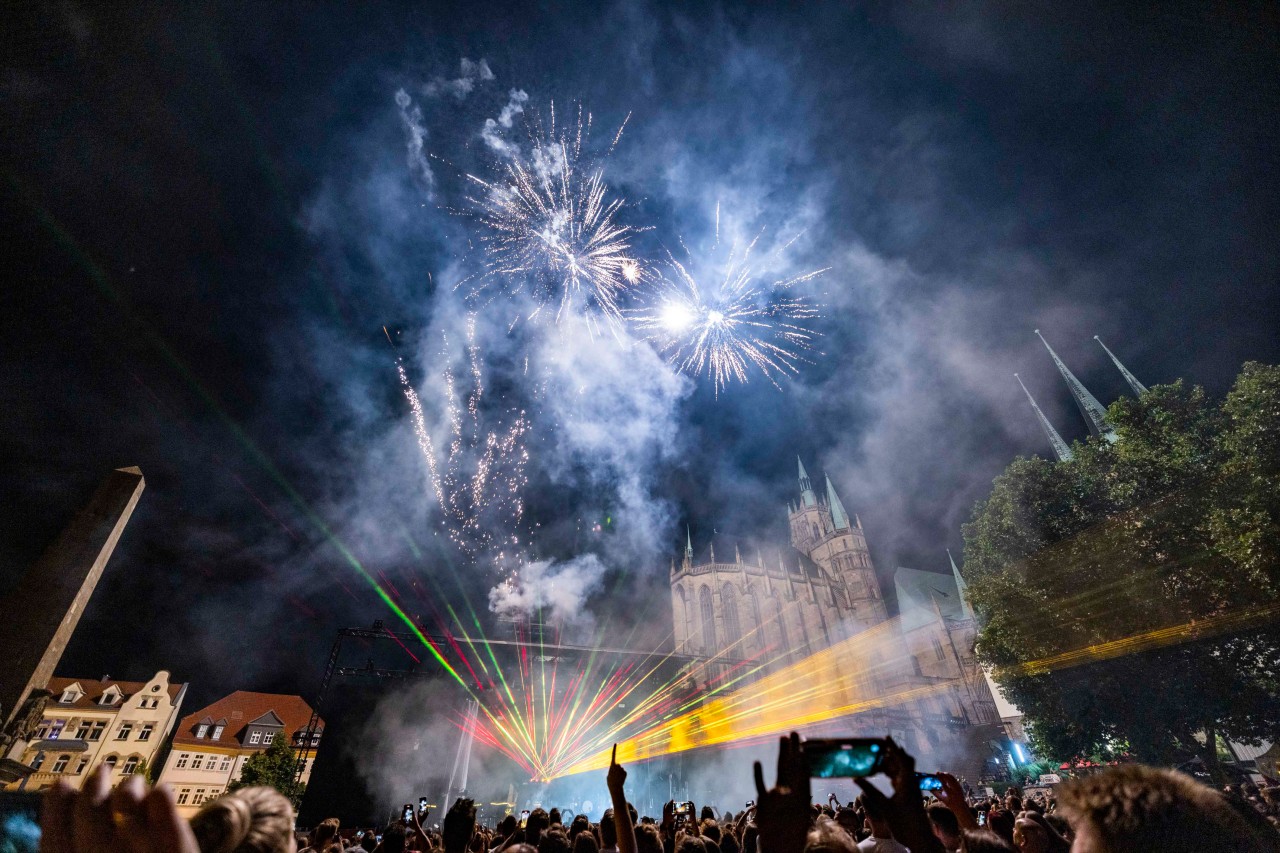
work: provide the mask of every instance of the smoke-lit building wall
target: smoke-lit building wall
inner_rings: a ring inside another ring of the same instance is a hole
[[[964,602],[957,580],[942,574],[900,568],[896,577],[901,617],[890,620],[862,524],[848,514],[829,479],[820,495],[799,464],[800,500],[788,506],[791,547],[765,556],[759,549],[745,556],[734,546],[731,561],[717,559],[714,542],[708,546],[708,560],[696,561],[690,536],[681,561],[671,565],[671,589],[676,652],[717,659],[706,671],[709,677],[725,673],[749,659],[762,675],[797,662],[853,636],[876,636],[866,647],[866,658],[853,662],[863,673],[855,696],[830,696],[831,707],[847,706],[866,696],[911,696],[909,700],[810,725],[810,729],[892,735],[922,756],[944,756],[976,777],[982,773],[983,752],[960,744],[984,742],[976,730],[999,725],[997,707],[974,651],[976,625]]]

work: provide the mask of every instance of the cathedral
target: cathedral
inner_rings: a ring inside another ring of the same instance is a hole
[[[878,736],[890,733],[923,761],[933,758],[965,771],[970,779],[997,777],[1004,761],[992,751],[1003,732],[995,697],[973,651],[977,625],[963,596],[964,582],[952,561],[950,575],[899,568],[894,575],[899,615],[889,615],[860,518],[849,514],[828,477],[818,491],[798,459],[798,498],[788,505],[790,548],[766,554],[758,548],[744,557],[740,545],[732,545],[731,561],[723,541],[719,560],[711,541],[706,562],[695,559],[692,538],[687,536],[682,561],[672,563],[670,579],[676,652],[711,659],[705,670],[709,681],[750,660],[759,678],[822,654],[857,648],[840,670],[861,672],[860,692],[883,697],[903,697],[808,727],[808,734]],[[857,645],[859,637],[875,637],[874,646]],[[836,700],[834,707],[852,707]]]

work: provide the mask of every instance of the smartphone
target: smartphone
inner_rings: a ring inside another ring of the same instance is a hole
[[[933,774],[915,773],[920,792],[929,792],[941,790],[944,787],[941,778]]]
[[[412,804],[407,803],[403,805],[402,818],[402,822],[406,825],[412,825],[413,819],[413,809]]]
[[[44,797],[42,793],[25,791],[0,791],[0,850],[36,850],[41,835],[40,822]]]
[[[428,802],[426,797],[420,797],[418,803],[418,813],[420,821],[427,816]]]
[[[977,811],[977,822],[980,827],[985,826],[986,822],[987,815],[986,811]]]
[[[874,775],[880,771],[886,744],[883,739],[869,738],[845,738],[841,739],[821,739],[807,740],[802,743],[802,752],[812,778],[861,778]]]
[[[693,819],[694,803],[691,801],[677,802],[674,807],[674,818],[677,826],[683,825]]]
[[[754,800],[749,800],[745,803],[745,807],[748,809],[755,807],[756,804]]]
[[[526,828],[528,818],[530,814],[530,810],[522,810],[520,814],[519,827],[522,829]]]

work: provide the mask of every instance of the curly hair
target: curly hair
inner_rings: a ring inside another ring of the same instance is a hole
[[[239,789],[206,803],[189,822],[202,853],[290,853],[294,848],[293,830],[294,812],[290,801],[271,787],[259,786]]]
[[[1221,794],[1176,771],[1130,764],[1064,784],[1057,790],[1059,806],[1075,828],[1078,835],[1088,834],[1105,850],[1162,853],[1204,853],[1277,849],[1276,839],[1263,839],[1243,820]]]

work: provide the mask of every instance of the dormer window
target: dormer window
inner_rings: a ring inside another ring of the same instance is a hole
[[[263,736],[262,742],[268,745],[272,743],[274,739],[275,733],[273,732],[266,732]]]
[[[214,740],[219,740],[224,730],[224,725],[215,725],[213,729],[212,738]]]
[[[110,706],[114,705],[119,702],[121,695],[120,691],[114,685],[106,690],[102,695],[99,701],[99,705]]]
[[[257,731],[253,731],[249,737],[249,744],[259,744],[261,740],[261,732]]]
[[[70,704],[79,700],[83,694],[73,686],[64,690],[59,700],[60,703],[66,704]]]
[[[208,724],[201,723],[197,728],[195,736],[197,739],[201,739],[205,738],[210,728]]]

